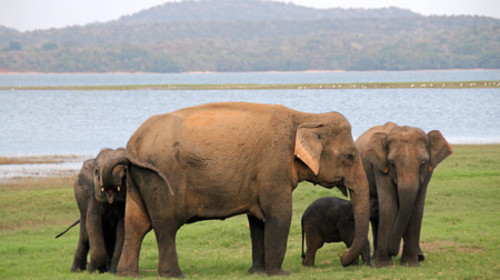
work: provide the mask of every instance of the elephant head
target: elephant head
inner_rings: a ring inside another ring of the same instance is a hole
[[[104,149],[99,153],[94,161],[93,177],[94,185],[94,195],[97,201],[104,203],[105,202],[112,203],[116,201],[125,201],[125,188],[127,165],[123,164],[115,165],[108,171],[106,169],[113,160],[117,158],[122,158],[125,154],[125,149],[120,148],[116,150],[108,149]],[[106,171],[109,172],[107,177],[104,175]]]
[[[391,234],[388,238],[388,255],[398,255],[401,239],[407,228],[410,220],[415,213],[423,210],[423,205],[426,189],[433,171],[440,162],[450,155],[452,151],[446,140],[439,131],[435,130],[426,133],[420,129],[406,126],[400,127],[395,125],[389,132],[376,132],[371,135],[364,156],[378,172],[377,189],[396,190],[397,209],[390,209],[396,211],[392,225]],[[380,200],[380,204],[385,203]]]
[[[355,229],[354,239],[351,246],[342,257],[341,262],[343,266],[349,266],[364,248],[368,232],[368,226],[370,214],[369,197],[369,187],[361,160],[352,138],[351,127],[347,120],[341,115],[337,113],[325,113],[320,116],[325,117],[325,121],[304,123],[297,128],[295,147],[295,156],[308,167],[308,175],[303,179],[328,188],[337,187],[346,195],[348,190],[353,206]]]

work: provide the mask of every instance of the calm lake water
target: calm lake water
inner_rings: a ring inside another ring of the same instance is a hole
[[[209,102],[236,101],[281,104],[300,111],[313,112],[339,111],[351,122],[354,138],[372,126],[391,121],[404,125],[420,127],[426,131],[438,128],[451,143],[500,143],[500,89],[379,89],[361,90],[353,89],[348,90],[224,90],[202,91],[79,91],[75,90],[67,91],[0,91],[0,156],[60,154],[95,155],[104,147],[114,148],[126,145],[127,140],[142,122],[152,115]],[[199,84],[212,83],[305,83],[394,81],[500,80],[500,70],[474,70],[470,71],[436,71],[305,73],[219,73],[187,74],[115,74],[98,75],[94,74],[34,75],[0,75],[0,85],[7,86],[30,85],[91,85],[193,83]]]

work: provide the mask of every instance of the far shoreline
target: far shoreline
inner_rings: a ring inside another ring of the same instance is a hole
[[[313,89],[317,90],[328,89],[394,89],[398,88],[405,89],[439,88],[444,89],[477,88],[500,88],[500,80],[484,81],[448,81],[410,82],[365,82],[343,83],[310,83],[288,84],[163,84],[141,85],[118,85],[76,86],[71,85],[67,86],[0,86],[0,90],[8,91],[23,90],[91,90],[95,91],[118,90],[218,90],[294,90]]]
[[[70,155],[64,155],[59,154],[55,155],[41,155],[5,156],[0,155],[0,184],[16,182],[21,182],[25,179],[37,179],[52,178],[73,177],[77,175],[82,165],[83,161],[95,157],[91,155],[78,155],[74,154]],[[467,148],[482,149],[480,150],[498,149],[500,146],[500,142],[498,143],[470,144],[451,144],[452,149]]]
[[[83,161],[94,157],[91,152],[87,152],[83,153],[57,153],[51,154],[45,153],[7,154],[0,154],[0,166],[5,165],[41,164],[57,164],[67,162]],[[489,146],[500,146],[500,138],[477,139],[467,140],[450,137],[448,142],[452,146],[460,146],[481,147],[486,148]]]
[[[352,70],[338,69],[326,70],[320,69],[294,70],[285,71],[277,70],[255,71],[233,71],[229,72],[223,71],[206,71],[202,70],[198,71],[170,72],[154,72],[132,71],[121,71],[99,72],[49,72],[27,71],[14,71],[4,70],[0,71],[0,75],[109,75],[114,74],[118,75],[125,74],[193,74],[213,74],[236,73],[334,73],[357,72],[398,72],[421,71],[429,72],[450,71],[495,71],[500,69],[482,68],[454,68],[450,69],[419,69],[397,70],[374,69],[372,70]]]

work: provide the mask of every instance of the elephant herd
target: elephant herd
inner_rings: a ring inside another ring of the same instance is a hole
[[[369,129],[354,142],[349,122],[341,114],[334,112],[316,114],[300,112],[283,106],[235,102],[206,104],[150,117],[133,133],[125,148],[103,150],[93,159],[85,161],[74,185],[75,196],[80,212],[80,235],[71,270],[108,271],[124,276],[139,276],[139,253],[144,236],[153,229],[159,249],[158,273],[164,277],[183,277],[178,261],[175,243],[177,232],[183,224],[210,219],[222,219],[246,213],[249,224],[252,248],[252,263],[248,272],[272,275],[288,275],[282,268],[292,217],[292,192],[301,181],[308,181],[326,188],[338,187],[351,201],[332,198],[322,198],[312,204],[304,213],[302,224],[307,242],[307,251],[303,256],[303,265],[313,265],[315,252],[323,243],[344,241],[348,248],[340,260],[343,267],[357,263],[360,254],[365,264],[370,265],[370,245],[367,239],[370,221],[372,226],[375,267],[392,266],[392,257],[399,254],[401,239],[403,243],[401,262],[415,267],[424,258],[419,246],[420,233],[427,185],[436,166],[453,152],[440,132],[435,130],[426,134],[420,129],[388,123]],[[90,250],[90,259],[87,265],[87,256]]]

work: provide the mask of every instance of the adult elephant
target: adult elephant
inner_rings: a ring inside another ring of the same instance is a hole
[[[87,256],[90,249],[90,259],[88,270],[103,272],[109,271],[116,272],[124,237],[124,223],[126,171],[127,165],[115,165],[112,170],[108,170],[109,174],[104,182],[102,174],[103,168],[107,161],[125,156],[125,149],[121,148],[116,150],[104,149],[99,153],[95,159],[91,159],[84,162],[77,179],[74,184],[74,191],[80,214],[80,231],[78,244],[71,269],[72,271],[85,270],[87,265]]]
[[[355,234],[353,244],[344,254],[341,261],[344,266],[351,264],[365,246],[368,229],[369,209],[368,186],[362,164],[352,138],[350,124],[341,114],[334,112],[318,114],[303,113],[282,106],[246,103],[214,103],[184,109],[170,113],[154,116],[144,122],[131,137],[127,145],[127,157],[109,165],[108,171],[116,164],[129,163],[125,223],[125,241],[118,268],[118,275],[138,275],[138,257],[143,237],[152,227],[155,233],[159,250],[159,275],[167,277],[182,277],[175,246],[176,233],[183,224],[209,219],[221,219],[240,214],[247,214],[249,222],[252,245],[252,265],[248,273],[265,273],[269,275],[287,274],[282,267],[292,215],[292,192],[301,181],[308,181],[330,188],[337,186],[345,192],[347,187],[350,191],[355,219]]]
[[[433,171],[440,162],[450,155],[452,151],[446,140],[438,130],[434,130],[427,133],[417,128],[405,126],[399,126],[389,121],[386,125],[372,127],[356,140],[356,144],[361,154],[370,187],[370,199],[378,200],[379,214],[378,219],[372,219],[372,230],[374,239],[375,261],[376,267],[383,267],[392,265],[392,256],[398,255],[402,237],[404,241],[401,263],[413,266],[418,265],[419,258],[423,259],[419,244],[422,220],[427,187],[432,175]]]

